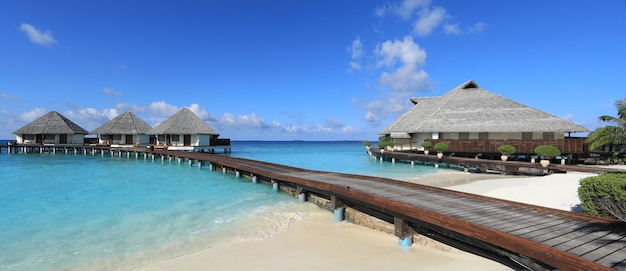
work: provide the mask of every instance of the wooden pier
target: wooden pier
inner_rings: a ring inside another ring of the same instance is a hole
[[[399,162],[431,164],[437,167],[442,166],[450,168],[454,167],[469,171],[481,172],[492,171],[500,172],[504,174],[545,175],[551,173],[572,171],[592,173],[602,173],[620,171],[619,169],[614,169],[603,167],[598,167],[552,163],[547,167],[543,167],[538,163],[532,163],[521,161],[507,161],[486,159],[449,156],[445,156],[438,158],[435,154],[425,155],[422,153],[414,153],[398,151],[382,151],[377,148],[371,148],[370,152],[372,156],[382,161]]]
[[[415,234],[421,234],[467,251],[502,263],[518,270],[626,270],[626,224],[613,220],[470,194],[383,178],[309,170],[252,160],[207,153],[170,151],[157,149],[153,151],[143,148],[106,148],[76,149],[76,153],[108,155],[183,163],[201,168],[208,167],[210,171],[220,170],[224,173],[231,173],[238,177],[250,178],[254,182],[265,182],[298,195],[302,200],[314,196],[326,199],[337,217],[342,215],[346,208],[352,208],[391,223],[395,226],[395,234],[402,241],[411,240]]]

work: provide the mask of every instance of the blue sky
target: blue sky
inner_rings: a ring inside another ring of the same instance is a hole
[[[0,1],[0,139],[14,139],[12,132],[53,109],[90,131],[127,110],[132,111],[153,127],[183,107],[188,107],[225,137],[237,140],[376,140],[378,132],[411,106],[410,97],[439,96],[470,79],[475,80],[481,88],[592,129],[604,126],[597,120],[600,115],[616,115],[614,101],[626,97],[626,12],[624,1],[428,1],[424,0],[402,1],[271,1]]]

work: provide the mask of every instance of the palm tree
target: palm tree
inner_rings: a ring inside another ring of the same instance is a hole
[[[616,148],[616,150],[620,150],[626,147],[626,99],[622,99],[615,102],[618,112],[618,117],[608,116],[600,116],[599,119],[604,122],[615,124],[615,126],[607,126],[599,128],[592,132],[586,140],[589,150],[594,150],[597,148],[607,144],[613,144]]]

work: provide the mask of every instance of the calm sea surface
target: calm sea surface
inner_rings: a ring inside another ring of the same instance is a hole
[[[224,243],[266,238],[284,230],[315,207],[310,204],[302,204],[284,193],[275,193],[268,185],[253,184],[245,179],[182,164],[121,157],[76,154],[7,154],[5,149],[0,158],[0,270],[127,270],[146,264],[164,260]],[[310,169],[402,179],[413,178],[438,172],[432,167],[401,164],[381,163],[369,157],[360,142],[249,142],[233,141],[231,156],[259,160]]]

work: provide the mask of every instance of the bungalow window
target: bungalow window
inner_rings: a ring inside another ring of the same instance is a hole
[[[522,132],[522,139],[525,140],[532,140],[533,138],[533,132]]]
[[[172,135],[171,138],[171,140],[176,142],[180,141],[180,135]]]
[[[126,144],[130,144],[133,143],[133,135],[125,135],[125,142]]]
[[[488,140],[489,138],[489,133],[487,132],[481,132],[478,134],[478,138],[481,139]]]
[[[101,135],[101,140],[105,141],[110,139],[110,136],[108,135]]]
[[[465,140],[469,140],[469,132],[459,132],[458,136],[459,138],[460,139]]]
[[[158,135],[158,141],[163,142],[165,141],[165,135]]]
[[[53,140],[55,139],[55,135],[53,134],[45,134],[44,136],[44,140]]]
[[[35,140],[35,135],[31,134],[25,134],[23,137],[24,140]]]
[[[551,139],[549,140],[555,139],[555,135],[554,132],[544,132],[543,135],[543,139]]]

